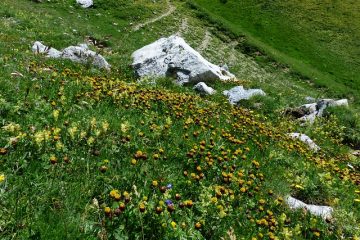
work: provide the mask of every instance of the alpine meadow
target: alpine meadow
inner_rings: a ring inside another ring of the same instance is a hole
[[[225,240],[256,239],[360,239],[360,2],[353,0],[333,1],[296,0],[62,0],[1,0],[0,5],[0,239],[116,239],[220,239]]]

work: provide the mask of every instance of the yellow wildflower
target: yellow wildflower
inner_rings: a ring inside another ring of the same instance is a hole
[[[92,137],[89,137],[87,141],[88,145],[92,145],[95,141],[96,140]]]
[[[59,110],[54,110],[53,112],[53,116],[56,122],[58,120],[59,114]]]
[[[105,120],[102,124],[102,129],[103,127],[104,132],[108,132],[107,131],[109,128],[109,123],[106,121]]]
[[[71,138],[74,138],[76,133],[77,133],[78,129],[76,126],[74,126],[70,128],[69,127],[68,131],[70,135]]]
[[[155,179],[153,182],[152,180],[152,185],[155,187],[159,186],[158,185],[158,183]]]
[[[114,198],[115,198],[116,195],[120,195],[120,194],[119,190],[115,189],[114,189],[110,191],[110,196]]]
[[[6,178],[4,174],[0,174],[0,183],[4,181],[5,181]]]
[[[173,221],[172,220],[171,225],[173,228],[176,228],[177,224]]]
[[[125,133],[128,131],[129,127],[129,123],[127,121],[121,124],[121,130],[124,134]]]
[[[97,118],[92,118],[90,124],[93,129],[95,127],[97,122],[96,119]]]

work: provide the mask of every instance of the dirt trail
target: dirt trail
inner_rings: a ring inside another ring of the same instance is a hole
[[[182,21],[178,31],[176,34],[179,36],[181,36],[187,32],[189,27],[188,24],[188,20],[189,19],[186,18],[182,19]]]
[[[201,52],[204,51],[209,46],[212,39],[211,34],[208,30],[205,33],[204,39],[203,40],[201,44],[198,49],[200,53]]]
[[[167,0],[168,8],[168,10],[164,13],[161,15],[154,18],[150,19],[143,23],[141,23],[133,27],[133,31],[137,31],[142,28],[150,24],[158,21],[165,17],[166,17],[173,13],[176,9],[176,7],[169,1],[171,0]]]

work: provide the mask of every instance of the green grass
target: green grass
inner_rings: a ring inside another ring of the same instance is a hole
[[[217,32],[204,55],[215,61],[222,59],[216,54],[235,55],[242,65],[233,64],[231,68],[242,80],[236,83],[211,83],[219,92],[214,96],[201,97],[189,87],[180,87],[172,83],[170,79],[159,79],[156,85],[137,83],[132,74],[130,54],[138,48],[162,36],[177,32],[184,16],[188,17],[189,29],[182,34],[196,49],[207,26],[182,2],[172,2],[178,7],[174,14],[136,32],[131,31],[132,26],[166,10],[166,1],[97,1],[96,7],[86,10],[77,7],[72,1],[53,1],[40,4],[23,0],[5,0],[0,7],[0,175],[0,239],[218,239],[222,237],[278,239],[318,239],[337,239],[343,236],[351,239],[360,236],[359,189],[359,175],[346,164],[351,164],[358,169],[359,160],[348,155],[348,148],[342,145],[340,137],[345,133],[334,118],[325,119],[305,128],[278,114],[284,106],[301,104],[305,95],[327,96],[265,62],[262,67],[236,50],[219,50],[227,36]],[[31,52],[30,47],[36,39],[59,49],[82,42],[89,35],[106,42],[109,47],[104,49],[91,48],[102,53],[113,67],[110,73],[92,67],[61,60],[53,60]],[[283,200],[289,193],[309,203],[334,206],[334,219],[328,222],[300,211],[290,211]],[[241,83],[248,87],[262,86],[269,95],[242,103],[244,107],[230,106],[220,92]],[[285,133],[303,130],[324,150],[314,154],[302,143],[290,140]],[[172,200],[175,210],[165,204],[165,200]],[[350,114],[346,121],[352,126],[354,116]],[[17,71],[24,76],[11,76]],[[250,71],[244,71],[243,66],[249,66]]]
[[[230,0],[225,3],[220,1],[190,0],[194,5],[207,14],[210,19],[237,36],[245,36],[248,44],[257,47],[253,50],[245,45],[245,51],[257,51],[256,48],[282,63],[287,64],[295,71],[312,80],[320,87],[327,87],[332,94],[336,94],[341,97],[349,97],[359,101],[360,83],[360,63],[358,57],[360,50],[358,39],[360,35],[360,16],[358,10],[360,6],[357,1],[330,1],[319,3],[313,0],[301,1],[274,1],[270,3],[266,1],[242,1]]]

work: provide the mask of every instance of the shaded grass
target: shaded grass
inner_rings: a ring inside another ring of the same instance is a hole
[[[248,54],[253,54],[260,51],[280,62],[288,65],[296,72],[311,79],[319,87],[327,87],[331,94],[336,94],[341,97],[353,97],[358,103],[359,81],[359,63],[356,57],[360,48],[357,39],[359,35],[358,28],[360,23],[356,3],[345,2],[337,3],[325,3],[317,4],[313,1],[295,1],[291,2],[275,1],[270,4],[263,2],[244,1],[240,2],[234,1],[227,1],[226,5],[218,1],[210,1],[195,0],[190,2],[196,8],[203,12],[200,16],[209,19],[214,23],[237,38],[245,36],[246,40],[240,44],[242,51]]]

